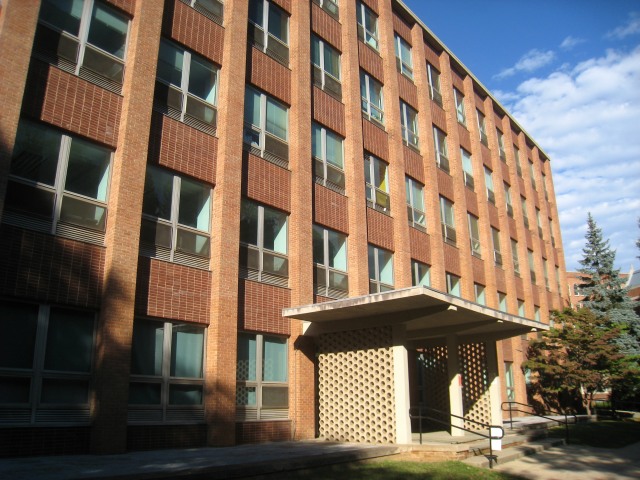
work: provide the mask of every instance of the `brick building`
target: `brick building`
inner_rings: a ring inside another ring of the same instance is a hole
[[[409,407],[423,404],[480,421],[500,423],[503,399],[527,400],[520,364],[528,333],[547,328],[549,311],[567,304],[565,268],[549,158],[452,53],[398,0],[164,0],[4,0],[0,7],[0,75],[3,79],[0,160],[0,455],[125,451],[321,437],[336,440],[408,443],[411,433]]]

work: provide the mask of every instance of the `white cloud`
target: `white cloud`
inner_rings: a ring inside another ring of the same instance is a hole
[[[640,86],[640,46],[631,51],[607,51],[603,56],[587,60],[572,68],[559,70],[543,78],[531,78],[521,83],[514,92],[501,92],[499,97],[518,121],[550,156],[568,270],[578,268],[584,244],[587,212],[590,211],[617,253],[616,265],[626,271],[632,263],[638,264],[635,242],[640,236],[637,220],[640,215]]]
[[[569,50],[578,45],[585,42],[585,40],[581,38],[577,38],[572,36],[569,36],[564,39],[560,45],[560,48],[565,50]]]
[[[605,38],[612,39],[623,39],[631,35],[640,34],[640,15],[636,12],[632,12],[629,14],[629,18],[626,24],[618,27],[610,31],[605,34]]]
[[[542,67],[547,65],[555,59],[555,54],[552,50],[546,51],[541,51],[537,49],[532,49],[525,54],[518,60],[514,66],[504,69],[493,77],[499,79],[512,76],[519,72],[530,73],[537,70]]]

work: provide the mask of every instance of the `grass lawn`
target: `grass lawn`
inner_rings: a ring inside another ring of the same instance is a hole
[[[596,422],[580,423],[570,426],[569,437],[570,444],[579,444],[603,448],[620,448],[633,443],[640,441],[640,422],[624,421],[600,421]],[[557,437],[564,437],[565,433],[564,426],[550,429],[550,436]]]
[[[484,480],[522,480],[523,477],[508,474],[474,467],[455,461],[445,462],[427,463],[408,461],[396,461],[387,460],[383,461],[341,464],[312,469],[286,472],[286,476],[269,475],[258,478],[265,479],[285,478],[289,480],[355,480],[359,479],[374,480],[471,480],[479,479]]]

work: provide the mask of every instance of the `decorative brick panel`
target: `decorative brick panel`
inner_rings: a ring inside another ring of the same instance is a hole
[[[250,198],[285,211],[290,212],[291,186],[290,171],[282,168],[272,163],[243,151],[243,184],[242,193]]]
[[[532,300],[535,306],[540,306],[540,295],[539,288],[537,285],[533,284],[531,289],[532,293]]]
[[[137,315],[145,315],[167,319],[173,319],[206,324],[210,323],[210,308],[211,272],[143,257],[139,257],[136,290],[136,304],[135,311]]]
[[[290,307],[290,290],[262,283],[245,280],[240,280],[238,296],[238,329],[285,335],[291,335],[290,319],[282,317],[282,309]]]
[[[503,270],[502,268],[496,266],[495,269],[495,275],[496,287],[498,291],[506,292],[507,291],[507,287],[504,268]]]
[[[483,164],[484,165],[488,167],[489,169],[493,169],[492,162],[492,155],[490,149],[483,144],[480,144],[481,150],[481,156]]]
[[[291,15],[292,11],[292,6],[291,1],[293,0],[272,0],[275,4],[279,6],[284,10],[290,15]]]
[[[474,91],[474,102],[476,109],[478,109],[481,113],[485,114],[484,109],[484,99],[479,95],[477,91]]]
[[[379,5],[378,0],[362,0],[362,4],[363,3],[370,7],[375,13],[379,15]]]
[[[316,4],[312,4],[311,7],[312,31],[327,41],[339,51],[342,51],[342,31],[341,24]]]
[[[460,73],[459,73],[454,69],[452,67],[451,72],[451,77],[453,86],[461,92],[464,92],[464,82],[463,78]]]
[[[489,221],[490,225],[499,230],[500,228],[499,217],[498,208],[493,204],[488,202]]]
[[[288,420],[284,421],[266,421],[254,422],[236,423],[236,443],[241,444],[263,443],[292,440],[292,428],[291,421]]]
[[[403,38],[406,42],[410,44],[412,43],[411,26],[406,23],[402,17],[401,17],[394,11],[392,16],[393,28],[395,32]]]
[[[383,75],[383,63],[382,59],[378,53],[370,47],[361,41],[358,42],[359,63],[360,67],[374,77],[380,82],[383,83],[384,76]]]
[[[377,126],[370,121],[362,118],[364,149],[376,156],[388,162],[389,157],[388,134],[381,128]]]
[[[26,88],[29,94],[25,96],[23,107],[25,113],[69,131],[115,148],[118,140],[119,121],[122,107],[122,97],[80,78],[37,60],[33,59],[30,68]]]
[[[247,59],[247,80],[248,82],[289,105],[291,104],[291,70],[281,64],[264,53],[253,47],[249,50],[250,55]]]
[[[393,251],[394,249],[393,220],[390,216],[386,215],[371,208],[367,208],[367,224],[368,242],[376,245],[385,249]]]
[[[438,168],[437,170],[437,174],[438,192],[450,200],[454,202],[454,192],[453,181],[452,177],[445,172]]]
[[[443,245],[445,270],[456,275],[461,276],[461,271],[459,250],[457,248],[445,243]]]
[[[469,188],[465,188],[465,197],[466,201],[467,211],[479,218],[480,216],[479,212],[477,196],[474,191],[470,190]]]
[[[314,222],[344,233],[348,233],[348,200],[345,196],[335,192],[321,185],[314,184]]]
[[[523,300],[525,299],[524,286],[523,279],[520,277],[516,277],[515,280],[517,298]],[[522,266],[521,269],[522,271]]]
[[[151,135],[149,147],[149,163],[160,165],[185,174],[213,185],[215,181],[218,139],[157,112],[153,112],[151,127]]]
[[[424,161],[421,155],[413,149],[403,145],[403,153],[405,164],[405,170],[407,174],[417,180],[423,184],[425,183],[424,176]],[[422,140],[422,141],[426,143],[427,139],[425,135]]]
[[[122,10],[132,16],[134,12],[135,0],[104,0],[108,3]]]
[[[345,117],[345,105],[315,86],[314,85],[313,90],[313,102],[312,107],[314,120],[333,130],[343,136],[346,136]]]
[[[485,261],[472,255],[472,263],[473,279],[474,281],[483,285],[486,285],[485,268]],[[491,251],[487,251],[485,254],[488,259]]]
[[[426,43],[424,45],[424,52],[426,60],[432,65],[439,71],[441,71],[440,62],[440,53],[435,51],[432,46]]]
[[[61,304],[95,308],[99,307],[104,274],[105,248],[6,225],[0,225],[0,295],[12,296]]]
[[[445,111],[439,105],[432,101],[431,102],[431,106],[432,120],[433,124],[437,127],[442,131],[446,133],[447,131],[447,124]],[[428,132],[431,134],[433,132]]]
[[[399,96],[415,110],[418,110],[418,94],[416,85],[402,73],[398,72],[397,74],[398,80],[398,90]]]
[[[511,184],[510,179],[510,172],[507,163],[501,160],[499,163],[501,169],[502,177],[509,185]]]
[[[427,264],[431,264],[431,253],[430,236],[426,233],[414,228],[409,228],[409,233],[411,257],[416,260]]]
[[[471,143],[471,139],[469,130],[462,125],[458,123],[457,125],[458,129],[459,142],[461,146],[471,153],[472,150]]]

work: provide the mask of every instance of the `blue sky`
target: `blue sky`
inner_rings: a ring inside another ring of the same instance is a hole
[[[550,157],[568,270],[578,270],[584,244],[587,212],[591,212],[616,253],[616,266],[626,272],[633,265],[640,270],[639,250],[634,245],[640,234],[637,221],[640,216],[640,0],[446,0],[405,0],[404,2],[501,102]]]

